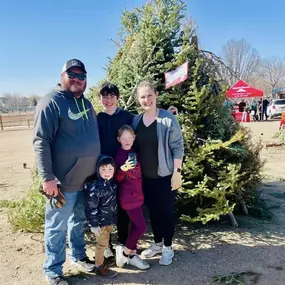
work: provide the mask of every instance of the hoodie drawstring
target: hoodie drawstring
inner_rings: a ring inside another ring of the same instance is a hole
[[[83,98],[81,99],[83,110],[83,112],[87,120],[89,120],[85,106],[84,99]],[[81,110],[80,109],[77,101],[75,97],[74,99],[79,113],[81,113]],[[81,118],[84,120],[84,117]]]

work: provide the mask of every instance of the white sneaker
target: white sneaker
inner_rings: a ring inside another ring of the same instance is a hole
[[[108,247],[108,249],[107,247],[104,251],[104,257],[108,259],[108,258],[113,257],[114,257],[114,254],[112,250]]]
[[[174,252],[171,247],[172,246],[167,247],[163,246],[162,255],[159,261],[159,264],[162,265],[170,265],[172,262],[172,260],[174,256]]]
[[[116,248],[116,264],[119,268],[123,268],[129,261],[129,258],[128,258],[123,255],[124,247],[121,245],[117,245]]]
[[[150,268],[150,265],[145,261],[141,259],[139,255],[135,255],[133,258],[129,258],[129,265],[131,265],[138,268],[138,269],[145,270]]]
[[[157,254],[158,254],[162,253],[163,245],[162,243],[157,243],[153,244],[141,253],[142,256],[148,258],[150,258],[156,255]]]

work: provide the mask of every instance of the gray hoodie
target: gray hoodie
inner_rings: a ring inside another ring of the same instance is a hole
[[[157,119],[157,128],[158,150],[158,175],[162,177],[168,176],[173,174],[174,168],[174,159],[183,159],[184,153],[184,145],[182,133],[181,128],[178,121],[175,116],[171,113],[163,109],[159,109]],[[143,112],[134,118],[132,126],[135,131],[139,123],[143,116]]]
[[[62,186],[62,190],[66,192],[72,192],[81,190],[86,178],[94,174],[98,157],[100,154],[100,145],[98,127],[96,114],[90,102],[83,95],[79,98],[75,98],[72,94],[64,90],[59,86],[40,100],[36,108],[33,142],[38,170],[43,181],[48,181],[57,179]]]

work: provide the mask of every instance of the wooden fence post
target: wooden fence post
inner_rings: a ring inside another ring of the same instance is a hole
[[[3,130],[3,126],[2,117],[0,114],[0,120],[1,130]]]
[[[29,129],[30,127],[30,121],[29,120],[30,116],[28,112],[27,117],[27,121]]]

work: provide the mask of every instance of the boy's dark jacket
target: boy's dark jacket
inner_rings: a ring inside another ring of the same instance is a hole
[[[85,211],[87,222],[90,227],[101,227],[111,225],[116,223],[116,214],[117,206],[116,191],[117,187],[113,179],[109,180],[105,180],[100,177],[99,172],[99,168],[98,166],[103,158],[105,158],[108,156],[101,156],[98,161],[97,166],[97,180],[91,180],[85,183],[84,189],[85,197]]]
[[[114,158],[118,149],[120,145],[117,139],[117,134],[119,129],[124,125],[131,125],[134,117],[135,116],[128,111],[117,108],[116,112],[112,115],[106,114],[108,113],[101,112],[97,115],[101,146],[101,154],[110,156]]]

